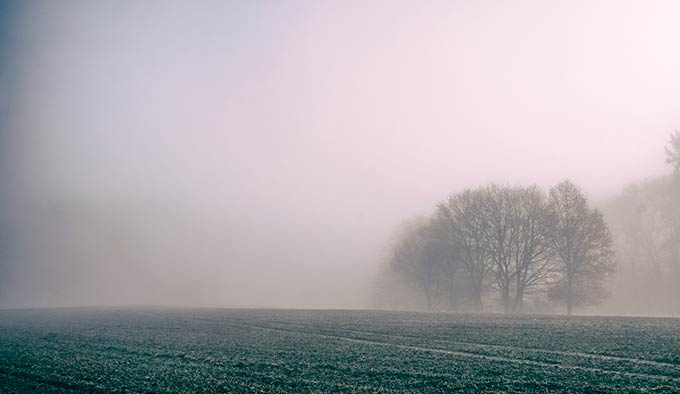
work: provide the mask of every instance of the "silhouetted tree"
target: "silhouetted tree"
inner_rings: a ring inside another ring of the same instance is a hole
[[[680,131],[676,131],[671,134],[669,144],[666,148],[666,162],[671,165],[676,173],[680,171]]]
[[[431,237],[431,232],[426,219],[421,218],[403,223],[392,249],[390,263],[392,269],[408,282],[414,285],[421,290],[425,298],[428,309],[436,305],[442,293],[442,281],[443,268],[441,251]]]
[[[494,263],[494,277],[500,293],[505,312],[515,311],[520,313],[523,309],[524,299],[527,294],[544,289],[546,285],[555,274],[555,269],[550,240],[550,235],[554,221],[547,204],[545,195],[536,187],[501,187],[492,185],[482,190],[481,194],[484,216],[485,240],[484,244],[491,259]]]
[[[459,276],[459,259],[456,253],[456,249],[449,244],[447,235],[444,229],[432,220],[421,228],[422,235],[425,240],[425,244],[424,251],[426,259],[433,262],[438,265],[440,274],[439,279],[439,288],[441,292],[447,295],[450,307],[452,307],[460,302],[459,298],[461,293]]]
[[[449,306],[453,307],[463,300],[470,300],[475,309],[483,310],[484,293],[491,288],[497,289],[505,312],[523,312],[525,298],[532,294],[546,294],[554,300],[565,303],[569,314],[576,307],[596,303],[606,295],[603,285],[604,278],[613,271],[612,241],[601,213],[588,207],[585,197],[573,183],[566,181],[551,189],[549,197],[538,187],[505,187],[492,185],[451,195],[446,202],[440,203],[430,221],[424,218],[408,222],[403,226],[391,252],[391,266],[393,271],[422,291],[429,308],[435,306],[443,295],[448,295]]]
[[[589,208],[585,197],[579,188],[570,181],[565,181],[550,189],[549,205],[556,218],[551,237],[552,247],[559,261],[559,266],[560,281],[550,289],[551,299],[564,303],[568,314],[572,314],[573,308],[597,303],[607,294],[602,284],[607,275],[611,274],[614,269],[612,242],[611,236],[601,213],[597,210]]]
[[[487,280],[493,268],[493,262],[489,257],[484,238],[486,225],[483,215],[481,191],[467,191],[450,196],[446,203],[440,203],[437,207],[433,220],[433,226],[439,228],[438,232],[443,238],[443,244],[450,250],[449,254],[451,259],[459,263],[464,271],[468,286],[466,286],[475,309],[483,310],[482,296],[488,285]]]
[[[517,236],[511,246],[513,251],[513,258],[515,265],[515,293],[513,310],[521,312],[523,309],[524,297],[533,292],[539,291],[555,277],[556,268],[550,236],[555,223],[555,217],[548,207],[545,194],[539,188],[535,187],[515,189],[517,208],[513,225],[518,227]]]
[[[673,166],[673,173],[671,176],[670,186],[668,192],[668,198],[665,199],[663,207],[663,216],[669,232],[666,247],[669,252],[672,266],[679,280],[680,278],[680,131],[675,131],[671,136],[668,147],[666,148],[667,162]]]
[[[499,289],[504,311],[509,313],[513,307],[512,294],[512,288],[516,274],[515,266],[513,258],[513,247],[519,238],[519,228],[517,224],[517,216],[518,206],[517,195],[507,188],[502,188],[492,184],[481,191],[482,204],[483,210],[484,245],[490,258],[494,264],[494,276],[496,285]]]

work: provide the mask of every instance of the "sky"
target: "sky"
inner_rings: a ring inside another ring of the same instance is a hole
[[[367,1],[232,1],[178,2],[35,1],[5,3],[0,9],[0,137],[2,210],[9,257],[5,258],[0,306],[31,306],[152,303],[314,307],[370,307],[371,288],[390,233],[404,219],[428,213],[451,193],[490,182],[549,186],[567,177],[575,181],[596,201],[616,194],[625,184],[668,172],[662,150],[672,130],[680,129],[680,3],[673,1]]]

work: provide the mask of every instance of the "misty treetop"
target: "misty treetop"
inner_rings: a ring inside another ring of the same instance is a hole
[[[430,218],[421,218],[404,223],[391,248],[389,266],[398,277],[419,290],[428,307],[445,306],[483,311],[488,303],[494,303],[507,313],[525,311],[525,300],[530,296],[542,296],[548,301],[565,305],[569,315],[574,308],[599,303],[607,294],[603,282],[614,270],[612,239],[602,214],[598,210],[591,208],[581,190],[570,181],[564,181],[546,193],[536,186],[524,187],[507,187],[491,185],[454,194],[439,204]]]

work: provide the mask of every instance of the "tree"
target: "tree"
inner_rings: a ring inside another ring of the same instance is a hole
[[[485,239],[484,244],[487,252],[495,266],[494,275],[497,287],[500,291],[504,312],[522,312],[524,307],[524,299],[526,295],[541,290],[555,274],[555,269],[549,237],[554,220],[548,208],[545,194],[537,187],[501,187],[492,185],[483,189],[482,194],[484,217]]]
[[[459,294],[459,261],[455,253],[455,249],[448,244],[446,234],[442,231],[443,229],[431,220],[420,228],[420,235],[424,241],[423,250],[424,256],[424,260],[436,266],[438,275],[438,288],[441,293],[448,295],[449,306],[453,307],[458,302],[457,298]]]
[[[449,306],[455,307],[463,300],[471,300],[476,310],[483,310],[484,294],[492,288],[497,290],[505,312],[523,312],[526,297],[533,294],[542,294],[565,304],[570,315],[573,308],[596,303],[605,297],[604,279],[613,271],[612,240],[601,213],[589,208],[586,200],[579,188],[568,180],[551,189],[549,195],[537,187],[508,187],[491,185],[451,195],[446,202],[439,203],[431,220],[422,218],[405,224],[391,251],[391,269],[422,292],[429,308],[437,305],[443,295],[448,295]]]
[[[672,133],[666,148],[666,161],[674,168],[672,173],[632,184],[623,189],[621,193],[605,205],[607,220],[612,230],[620,272],[613,287],[618,304],[627,306],[625,312],[656,313],[676,313],[680,308],[680,288],[676,285],[680,279],[680,202],[680,131]]]
[[[515,189],[517,206],[513,225],[518,227],[517,234],[513,245],[511,245],[515,267],[515,291],[513,311],[522,312],[524,299],[526,295],[541,289],[552,280],[555,273],[555,265],[553,257],[553,251],[550,244],[550,233],[555,223],[554,216],[548,207],[545,194],[537,186]]]
[[[549,206],[556,218],[551,237],[551,244],[559,263],[560,281],[551,288],[550,298],[565,303],[568,315],[572,314],[573,308],[598,303],[606,294],[603,284],[604,279],[614,271],[612,240],[610,233],[601,213],[597,210],[589,208],[585,196],[575,184],[567,180],[550,189]]]
[[[519,234],[519,230],[516,219],[518,206],[516,199],[517,195],[507,188],[502,188],[495,185],[491,185],[481,190],[481,195],[483,210],[484,246],[494,265],[494,276],[496,285],[500,291],[504,312],[508,313],[513,309],[512,288],[516,273],[513,257],[513,247],[517,241]]]
[[[676,131],[671,134],[669,144],[666,148],[666,162],[671,165],[676,173],[680,173],[680,131]]]
[[[669,144],[666,148],[667,162],[672,165],[674,171],[672,175],[669,190],[667,195],[668,197],[663,206],[664,216],[669,232],[667,248],[670,252],[673,266],[676,271],[676,274],[680,276],[680,131],[675,131],[671,136]]]
[[[429,226],[425,218],[418,218],[404,223],[391,251],[390,264],[394,272],[398,273],[401,277],[421,290],[425,298],[428,309],[436,305],[442,293],[442,282],[441,278],[442,268],[440,251],[432,240]]]
[[[439,203],[432,222],[438,229],[438,233],[443,239],[442,244],[448,248],[450,259],[459,263],[465,272],[469,293],[473,306],[478,310],[483,310],[482,296],[487,286],[487,280],[493,268],[493,263],[489,258],[484,242],[484,233],[486,224],[483,217],[481,192],[468,190],[458,194],[451,195],[446,203]]]

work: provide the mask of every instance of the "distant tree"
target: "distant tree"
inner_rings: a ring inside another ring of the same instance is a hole
[[[424,254],[426,254],[425,258],[438,266],[439,270],[439,290],[448,297],[449,306],[453,307],[460,302],[461,291],[459,259],[456,253],[456,249],[450,245],[445,229],[438,225],[432,220],[420,229],[425,240]]]
[[[519,234],[519,230],[516,219],[518,206],[515,195],[507,188],[503,188],[495,185],[491,185],[481,190],[484,230],[484,246],[494,266],[494,279],[500,293],[504,312],[509,313],[513,308],[512,289],[516,273],[513,257],[513,246],[517,241]]]
[[[680,131],[675,131],[671,136],[669,144],[666,148],[667,162],[672,165],[674,171],[671,177],[670,185],[665,203],[662,208],[664,215],[663,215],[669,231],[668,241],[666,246],[670,253],[673,267],[679,280],[680,278]]]
[[[437,243],[433,240],[430,226],[425,218],[419,218],[403,223],[397,236],[391,252],[390,265],[393,271],[399,275],[407,282],[417,287],[423,293],[428,309],[436,305],[442,293],[442,274],[444,273],[442,261],[442,255]]]
[[[671,165],[676,173],[680,173],[680,131],[676,131],[671,134],[669,144],[666,148],[666,162]]]
[[[522,312],[524,307],[524,297],[530,293],[542,290],[555,274],[555,266],[552,254],[550,236],[554,220],[548,207],[544,193],[536,187],[501,187],[492,185],[482,189],[483,201],[485,240],[484,244],[491,259],[494,263],[494,277],[500,293],[505,312]]]
[[[513,192],[517,195],[516,200],[518,205],[513,225],[518,227],[517,236],[511,246],[513,251],[513,257],[515,265],[515,292],[513,310],[522,313],[525,295],[541,290],[554,279],[556,268],[550,235],[555,223],[555,217],[548,207],[545,194],[536,186],[525,188],[516,188]]]
[[[664,249],[665,238],[668,233],[663,209],[666,205],[666,194],[669,187],[667,178],[658,178],[625,187],[620,194],[606,205],[608,221],[615,238],[617,261],[625,265],[631,275],[639,275],[644,271],[653,270],[658,271],[666,266],[667,258]]]
[[[606,295],[603,283],[604,279],[614,271],[612,240],[610,233],[601,213],[597,210],[589,208],[586,198],[576,185],[567,180],[550,189],[549,205],[556,218],[551,237],[551,244],[559,263],[560,281],[550,289],[551,299],[564,303],[568,314],[572,314],[573,308],[594,304],[602,300]]]
[[[481,192],[469,190],[458,194],[451,195],[447,201],[438,205],[432,222],[434,227],[438,228],[438,233],[442,238],[442,243],[449,251],[450,259],[459,263],[464,272],[469,296],[475,309],[483,310],[482,296],[488,285],[488,278],[493,269],[493,262],[489,257],[485,243],[485,229],[486,225],[484,221],[482,205],[483,204]]]
[[[478,310],[483,310],[484,293],[493,288],[497,290],[505,312],[523,312],[525,299],[530,295],[542,294],[566,304],[568,313],[572,313],[573,308],[598,302],[606,295],[603,284],[605,277],[613,271],[612,241],[601,212],[589,208],[581,190],[568,180],[553,188],[548,195],[537,187],[505,187],[492,185],[451,195],[447,201],[440,203],[431,219],[422,218],[405,223],[391,249],[390,262],[392,270],[424,295],[428,308],[435,307],[444,295],[448,295],[449,305],[453,307],[464,301]]]
[[[628,311],[643,313],[677,313],[680,309],[680,289],[677,284],[680,279],[680,132],[676,131],[671,136],[666,149],[666,160],[673,168],[673,173],[642,181],[625,187],[619,195],[607,202],[605,206],[607,220],[611,226],[617,258],[621,272],[614,284],[616,302],[626,306]]]

